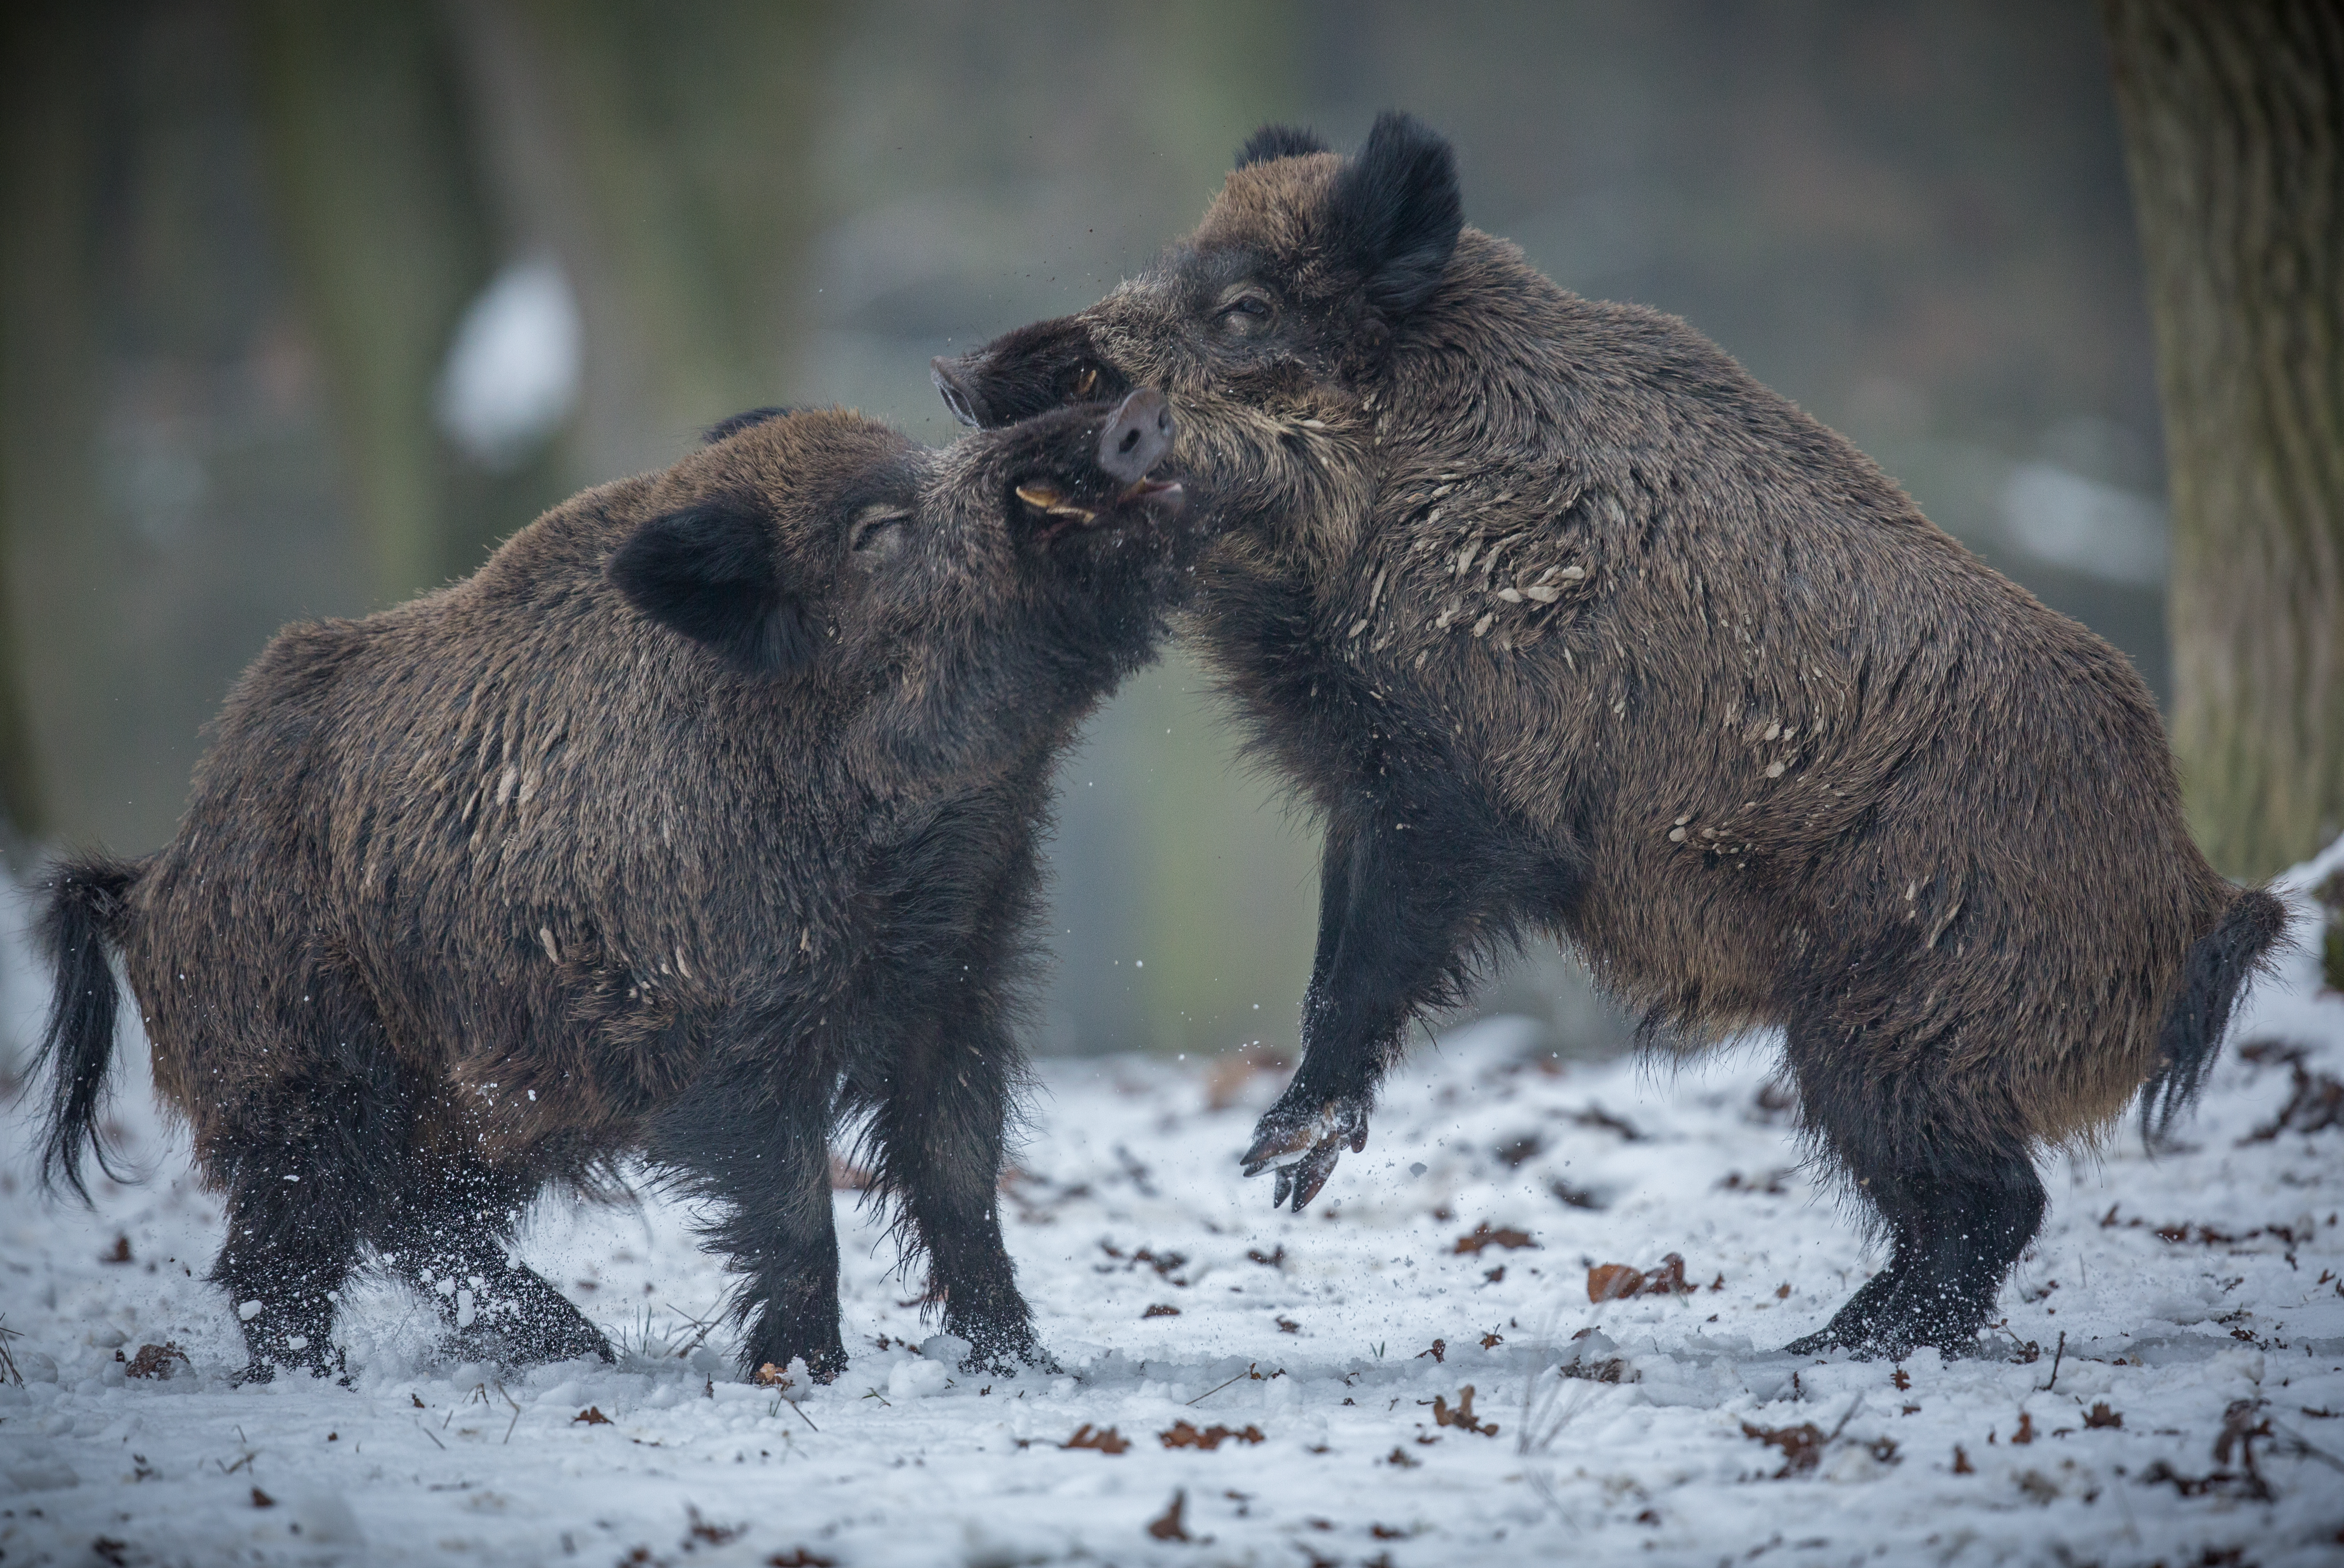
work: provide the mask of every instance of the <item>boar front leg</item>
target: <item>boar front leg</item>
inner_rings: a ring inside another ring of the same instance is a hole
[[[1507,922],[1508,893],[1480,871],[1491,836],[1452,803],[1431,801],[1416,809],[1361,792],[1344,801],[1330,821],[1322,856],[1322,889],[1317,955],[1302,1020],[1303,1061],[1282,1096],[1257,1125],[1255,1138],[1243,1158],[1245,1176],[1276,1170],[1273,1204],[1301,1211],[1326,1184],[1343,1148],[1363,1150],[1377,1087],[1401,1052],[1403,1029],[1417,1012],[1457,999],[1476,921]]]
[[[719,1216],[702,1226],[702,1238],[743,1276],[730,1310],[743,1330],[738,1358],[743,1372],[753,1378],[767,1362],[783,1367],[801,1357],[816,1381],[832,1381],[847,1363],[840,1330],[839,1264],[828,1159],[829,1094],[822,1081],[784,1083],[773,1073],[743,1072],[707,1074],[661,1116],[646,1145],[653,1160],[682,1174],[692,1194],[717,1201]]]
[[[969,1370],[1014,1374],[1019,1364],[1056,1370],[1036,1338],[1029,1307],[1015,1285],[998,1213],[998,1185],[1005,1156],[1005,1129],[1020,1055],[1010,1029],[985,1002],[962,994],[954,1000],[978,1002],[973,1015],[946,1021],[882,1091],[871,1131],[880,1185],[897,1199],[930,1262],[927,1295],[943,1305],[945,1330],[970,1342]]]

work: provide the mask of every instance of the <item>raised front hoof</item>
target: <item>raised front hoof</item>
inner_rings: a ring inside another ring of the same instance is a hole
[[[1365,1148],[1371,1105],[1366,1096],[1319,1097],[1290,1087],[1257,1124],[1254,1140],[1241,1158],[1242,1174],[1248,1178],[1274,1172],[1273,1209],[1289,1206],[1298,1215],[1326,1185],[1346,1147],[1355,1153]]]

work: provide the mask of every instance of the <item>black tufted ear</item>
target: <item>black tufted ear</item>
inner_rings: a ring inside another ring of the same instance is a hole
[[[1238,150],[1234,167],[1239,169],[1258,162],[1329,151],[1328,146],[1314,132],[1305,127],[1268,123],[1255,131]]]
[[[1452,253],[1462,225],[1461,202],[1452,150],[1448,141],[1406,113],[1388,111],[1379,116],[1363,148],[1339,174],[1329,207],[1334,246],[1349,253],[1365,278],[1370,303],[1389,318],[1401,318],[1422,304],[1437,286]]]
[[[788,417],[793,410],[785,407],[767,406],[735,414],[712,424],[702,432],[702,445],[712,445],[770,420]]]
[[[612,554],[606,574],[629,604],[650,619],[707,647],[735,670],[753,674],[784,674],[804,667],[818,655],[822,642],[805,603],[782,583],[771,524],[748,510],[707,504],[667,514],[644,523]]]

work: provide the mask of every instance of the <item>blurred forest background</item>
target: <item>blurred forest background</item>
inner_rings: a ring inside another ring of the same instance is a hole
[[[2155,369],[2107,56],[2087,0],[1689,3],[1014,5],[759,0],[83,0],[10,12],[0,73],[0,793],[22,845],[91,841],[143,852],[171,833],[207,722],[240,669],[287,620],[365,613],[472,569],[497,542],[574,489],[674,460],[710,421],[758,403],[850,403],[938,443],[956,433],[927,382],[928,357],[1088,302],[1191,224],[1258,122],[1299,120],[1349,146],[1381,107],[1407,106],[1457,142],[1470,223],[1514,238],[1564,287],[1676,311],[1869,452],[1985,559],[2121,645],[2163,697],[2166,523]],[[1059,1052],[1289,1046],[1314,938],[1313,835],[1243,770],[1193,666],[1177,656],[1132,682],[1062,775],[1053,984],[1036,1044]],[[1565,1052],[1605,1049],[1621,1032],[1565,959],[1541,952],[1494,978],[1476,1005],[1544,1017]]]

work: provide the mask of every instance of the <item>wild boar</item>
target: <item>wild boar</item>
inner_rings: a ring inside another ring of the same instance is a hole
[[[1411,1018],[1460,996],[1479,960],[1536,930],[1571,943],[1644,1019],[1646,1039],[1686,1051],[1757,1027],[1780,1027],[1808,1139],[1885,1232],[1891,1259],[1800,1351],[1839,1346],[1864,1356],[1969,1346],[2046,1209],[2036,1151],[2097,1137],[2145,1086],[2144,1116],[2169,1118],[2201,1085],[2240,988],[2285,925],[2277,899],[2225,884],[2187,835],[2170,754],[2152,697],[2121,654],[1974,559],[1850,443],[1771,391],[1684,322],[1642,308],[1581,299],[1536,273],[1513,245],[1466,228],[1450,147],[1408,116],[1386,114],[1351,158],[1286,126],[1253,137],[1194,234],[1094,307],[935,365],[939,389],[964,420],[987,424],[1145,382],[1180,401],[1179,460],[1211,487],[1229,530],[1203,566],[1194,631],[1252,733],[1325,820],[1319,944],[1302,1021],[1303,1062],[1244,1158],[1299,1210],[1365,1137],[1374,1095]]]
[[[55,1066],[44,1174],[78,1189],[113,1044],[117,951],[153,1044],[157,1090],[191,1128],[202,1176],[227,1198],[227,1237],[212,1275],[238,1310],[255,1380],[281,1365],[326,1371],[336,1293],[368,1246],[476,1343],[517,1361],[611,1353],[605,1336],[506,1247],[518,1211],[549,1183],[585,1184],[629,1153],[711,1207],[706,1239],[741,1275],[732,1307],[745,1370],[799,1358],[825,1381],[844,1365],[827,1139],[845,1121],[864,1125],[864,1160],[928,1268],[928,1298],[986,1369],[1046,1361],[1004,1247],[995,1192],[1023,1061],[1015,1026],[1032,954],[1050,768],[1083,715],[1154,651],[1200,543],[1176,481],[1152,478],[1175,429],[1162,395],[1144,389],[931,451],[851,412],[763,410],[728,421],[673,468],[586,491],[522,529],[470,579],[368,619],[290,627],[248,670],[228,701],[177,837],[141,861],[78,855],[51,868],[40,932],[58,975],[44,1057]]]

